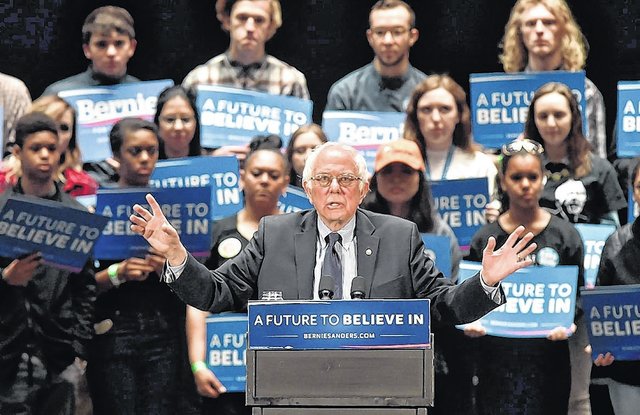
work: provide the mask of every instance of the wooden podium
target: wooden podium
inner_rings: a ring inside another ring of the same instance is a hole
[[[428,334],[428,322],[425,328],[430,344],[426,347],[374,347],[360,346],[356,349],[251,349],[251,311],[250,307],[249,340],[247,358],[246,402],[252,409],[252,415],[287,415],[291,414],[318,415],[356,414],[379,415],[405,414],[426,415],[428,406],[433,406],[433,362],[432,335]],[[378,300],[386,302],[407,300]]]

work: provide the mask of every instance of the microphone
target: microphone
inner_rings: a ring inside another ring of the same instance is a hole
[[[329,275],[323,275],[320,280],[319,285],[319,290],[318,292],[320,300],[329,300],[333,299],[334,293],[334,287],[335,283],[333,277]]]
[[[356,276],[352,281],[352,285],[350,294],[352,299],[365,299],[365,281],[364,277],[360,276]]]

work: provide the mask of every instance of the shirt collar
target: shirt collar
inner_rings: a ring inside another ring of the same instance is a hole
[[[342,239],[342,245],[344,246],[348,244],[353,240],[355,233],[356,216],[354,215],[341,229],[335,232],[339,233]],[[322,246],[327,245],[325,239],[328,234],[332,232],[322,221],[318,215],[317,221],[318,233]]]
[[[231,67],[237,68],[241,68],[247,71],[260,69],[266,61],[267,56],[266,54],[259,60],[248,65],[244,65],[237,61],[232,60],[230,56],[230,51],[227,50],[224,55],[228,63]]]

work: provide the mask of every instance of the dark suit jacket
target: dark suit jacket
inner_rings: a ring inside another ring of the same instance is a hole
[[[200,309],[215,312],[244,309],[249,299],[259,299],[264,291],[281,291],[284,300],[312,299],[317,236],[317,214],[314,209],[301,212],[266,217],[261,220],[258,230],[249,244],[241,253],[214,271],[209,271],[189,254],[184,271],[178,279],[169,285],[183,301]],[[424,247],[417,227],[411,222],[396,217],[358,210],[356,214],[357,273],[366,280],[366,298],[431,298],[431,314],[435,323],[457,324],[476,320],[498,305],[483,291],[478,275],[456,287],[436,269],[433,262],[424,252]]]

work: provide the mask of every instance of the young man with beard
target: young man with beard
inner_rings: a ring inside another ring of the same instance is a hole
[[[325,110],[376,111],[404,112],[409,97],[415,86],[427,76],[409,63],[409,50],[419,38],[418,30],[415,26],[415,13],[408,4],[400,0],[379,0],[371,9],[369,19],[370,27],[366,33],[368,41],[375,54],[373,62],[347,75],[335,83],[330,89]]]

